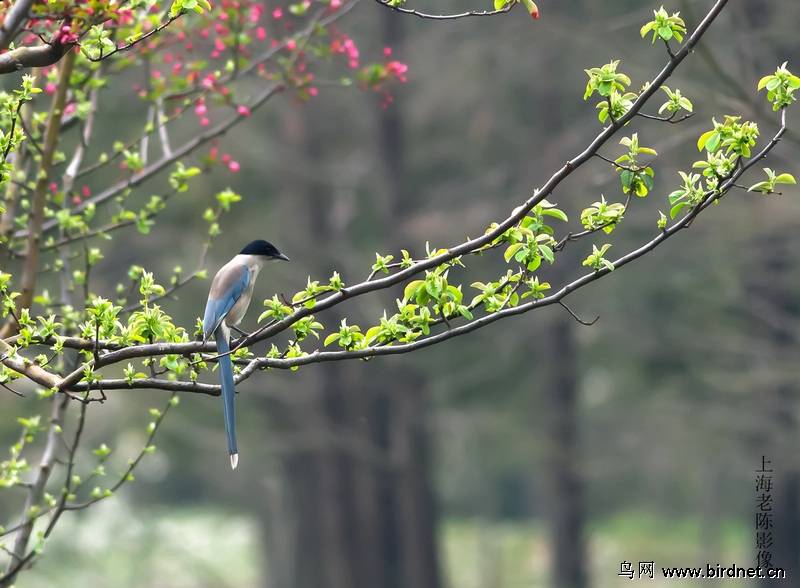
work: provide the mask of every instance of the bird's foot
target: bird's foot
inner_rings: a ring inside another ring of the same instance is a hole
[[[234,330],[241,335],[245,337],[248,337],[252,335],[252,333],[244,331],[236,326],[231,326],[231,329]]]

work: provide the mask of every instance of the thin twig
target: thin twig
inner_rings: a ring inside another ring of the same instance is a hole
[[[499,10],[485,11],[471,11],[455,14],[440,14],[440,15],[424,13],[416,10],[403,8],[398,5],[393,5],[387,0],[374,0],[379,4],[385,7],[400,13],[416,16],[423,19],[444,20],[451,20],[472,17],[481,17],[494,16],[506,13],[513,7],[516,2],[509,2]]]

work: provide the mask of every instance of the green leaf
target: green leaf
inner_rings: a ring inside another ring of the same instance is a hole
[[[410,300],[420,287],[426,283],[422,280],[416,280],[411,282],[405,287],[404,292],[404,300]]]
[[[621,181],[623,188],[626,193],[630,190],[634,177],[634,172],[628,169],[621,171]]]
[[[674,219],[677,215],[682,209],[684,207],[688,205],[688,203],[684,202],[680,202],[676,204],[670,209],[670,218]]]
[[[701,151],[706,147],[708,151],[712,151],[716,150],[707,146],[708,143],[712,136],[712,135],[717,135],[716,142],[718,146],[719,140],[719,136],[717,131],[713,130],[702,134],[698,140],[697,145],[699,151]]]
[[[504,258],[507,263],[513,258],[514,258],[516,254],[524,245],[523,243],[517,243],[513,244],[507,248],[504,254]]]
[[[552,216],[561,220],[568,223],[568,218],[566,214],[562,211],[558,209],[554,208],[548,209],[546,208],[541,211],[543,215]]]

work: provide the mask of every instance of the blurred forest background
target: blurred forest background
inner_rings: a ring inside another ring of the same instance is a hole
[[[791,583],[800,575],[800,473],[797,431],[800,354],[800,192],[792,185],[779,196],[733,193],[685,232],[649,256],[568,298],[569,306],[583,319],[601,318],[591,327],[581,326],[561,308],[546,308],[408,356],[312,366],[293,372],[260,374],[239,386],[240,467],[229,471],[219,399],[189,394],[169,416],[134,483],[102,506],[66,516],[38,567],[18,579],[19,588],[54,586],[224,586],[292,588],[488,588],[620,586],[620,562],[654,561],[657,567],[715,564],[755,566],[755,473],[765,455],[775,467],[775,564],[784,567]],[[218,143],[242,165],[240,174],[221,172],[169,206],[151,234],[121,233],[96,269],[112,290],[132,262],[167,276],[175,265],[193,265],[206,228],[199,215],[214,192],[229,186],[246,197],[225,220],[206,264],[211,275],[250,239],[267,237],[293,260],[268,270],[256,286],[256,299],[295,290],[338,269],[346,283],[365,278],[377,252],[424,254],[425,241],[442,248],[479,234],[526,197],[601,130],[593,100],[582,101],[587,69],[618,58],[636,90],[665,64],[664,47],[639,38],[639,29],[661,4],[636,0],[540,0],[541,19],[526,18],[521,7],[499,17],[437,22],[398,14],[364,1],[340,23],[366,52],[388,46],[409,66],[408,83],[395,88],[393,103],[385,110],[378,95],[327,87],[305,105],[278,98]],[[717,118],[734,111],[759,122],[763,141],[779,122],[755,84],[783,62],[800,67],[800,2],[753,0],[732,3],[669,85],[692,99],[696,115],[681,125],[636,124],[642,143],[658,150],[656,186],[645,201],[637,201],[611,240],[620,252],[653,234],[654,220],[679,180],[676,171],[698,158],[694,141]],[[148,408],[166,403],[163,392],[116,393],[90,410],[89,447],[104,440],[123,461],[142,444]],[[581,169],[551,198],[573,218],[602,194],[619,200],[619,177],[599,162]],[[97,122],[110,137],[133,135],[146,109],[121,82],[116,110]],[[209,282],[196,281],[165,307],[178,324],[191,328],[203,310]],[[766,166],[797,174],[800,157],[797,113],[790,110],[790,131]],[[684,0],[666,4],[668,12],[680,11],[691,32],[711,2]],[[366,306],[345,308],[353,323],[394,307],[395,292]],[[440,1],[413,7],[438,12],[464,11],[465,1]],[[3,414],[26,414],[23,400],[0,395]],[[577,256],[557,268],[561,278],[585,272]],[[4,440],[15,436],[14,419],[3,419]],[[757,586],[742,580],[715,581],[714,586]],[[242,327],[252,327],[260,311],[255,303]]]

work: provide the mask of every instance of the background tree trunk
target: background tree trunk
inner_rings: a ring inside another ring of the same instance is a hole
[[[548,494],[547,507],[549,512],[551,541],[553,556],[550,585],[556,588],[583,588],[587,587],[586,570],[586,552],[584,532],[585,519],[578,434],[577,397],[577,353],[574,339],[572,319],[558,315],[548,328],[545,365],[551,366],[547,383],[544,387],[546,414],[546,458],[545,477]]]

